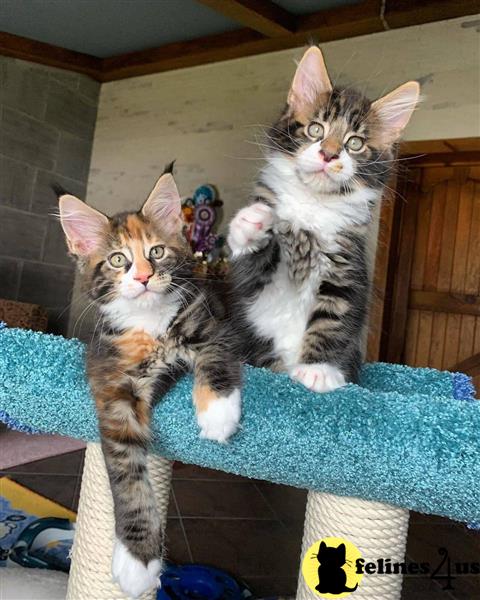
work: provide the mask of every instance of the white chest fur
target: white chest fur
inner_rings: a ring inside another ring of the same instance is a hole
[[[276,219],[288,221],[294,229],[301,229],[314,232],[325,242],[333,242],[337,233],[352,226],[368,223],[371,218],[369,203],[377,198],[378,191],[367,188],[361,188],[349,194],[323,194],[310,188],[299,180],[295,172],[293,163],[287,159],[277,158],[272,162],[267,164],[262,174],[262,180],[274,191],[277,202],[275,207]]]
[[[140,298],[131,299],[123,297],[117,297],[107,305],[103,306],[101,310],[109,319],[113,325],[121,329],[141,329],[148,333],[154,337],[160,337],[164,335],[168,327],[179,308],[179,302],[167,301],[159,295],[148,292],[148,296]]]
[[[324,249],[331,252],[338,251],[336,240],[338,232],[356,225],[368,223],[371,219],[369,202],[377,198],[378,192],[368,189],[362,189],[347,195],[322,194],[313,191],[299,181],[289,160],[269,163],[262,173],[262,180],[274,191],[276,199],[275,216],[276,221],[287,221],[294,231],[303,230],[311,231],[321,239]],[[304,335],[308,321],[316,303],[316,294],[327,265],[319,264],[304,284],[299,288],[290,278],[286,264],[281,262],[271,281],[247,308],[247,316],[259,334],[273,341],[275,353],[282,358],[285,368],[289,369],[300,361]]]
[[[318,288],[320,276],[319,272],[313,273],[307,282],[299,289],[291,280],[288,275],[286,264],[281,262],[270,283],[266,286],[247,309],[248,320],[253,323],[257,332],[264,337],[273,340],[275,353],[281,357],[287,369],[299,363],[303,337],[309,317],[315,302],[315,293]]]

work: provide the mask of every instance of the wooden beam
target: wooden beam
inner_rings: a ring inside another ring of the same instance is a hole
[[[466,315],[480,316],[480,296],[472,294],[463,294],[451,292],[439,292],[411,290],[409,296],[409,308],[428,311],[452,313]]]
[[[53,45],[4,32],[0,32],[0,55],[8,56],[63,69],[82,73],[90,76],[97,80],[101,80],[102,59],[89,55],[69,50]]]
[[[384,19],[389,29],[398,28],[422,24],[428,22],[445,20],[473,14],[478,14],[479,8],[478,0],[424,0],[420,2],[417,0],[386,0],[384,15]]]
[[[295,16],[281,7],[268,0],[197,0],[201,3],[244,26],[260,33],[268,37],[275,37],[287,35],[291,33],[296,29]]]
[[[236,31],[208,36],[187,42],[177,42],[165,45],[159,48],[126,54],[104,59],[103,66],[102,81],[108,81],[117,80],[142,75],[189,67],[236,58],[258,53],[258,48],[265,39],[262,35],[249,29],[242,29]]]
[[[390,258],[387,288],[392,291],[389,300],[389,310],[385,314],[381,353],[380,359],[394,363],[402,362],[404,351],[408,314],[408,295],[405,290],[409,290],[414,253],[417,219],[419,188],[421,174],[419,170],[408,172],[408,177],[401,189],[402,194],[397,202],[398,212],[395,219],[398,228],[395,232],[395,237],[391,242],[393,251]]]
[[[364,0],[359,4],[327,10],[298,18],[295,32],[269,38],[249,28],[200,38],[185,42],[172,43],[156,48],[102,59],[5,33],[0,34],[0,54],[85,73],[100,81],[109,81],[221,61],[307,45],[312,42],[320,43],[383,31],[389,28],[403,27],[474,14],[478,13],[478,0],[427,0],[420,2],[413,0],[387,0],[383,12],[381,0]],[[235,3],[253,7],[258,2],[239,0]],[[217,4],[231,3],[223,0]]]
[[[408,166],[446,166],[459,165],[480,164],[480,151],[467,151],[465,152],[452,152],[434,153],[425,155],[406,157],[409,158]]]
[[[416,0],[385,0],[384,4],[381,0],[365,0],[357,4],[318,12],[310,15],[300,16],[297,22],[297,32],[318,33],[318,42],[329,41],[333,39],[347,38],[368,33],[412,26],[431,22],[444,20],[478,13],[478,0],[424,0],[420,3]],[[348,30],[348,22],[354,25],[353,33]]]
[[[102,80],[107,81],[194,66],[307,45],[312,42],[320,43],[383,31],[387,29],[429,22],[471,14],[478,13],[478,0],[427,0],[421,3],[411,0],[403,0],[397,11],[396,7],[397,0],[387,0],[392,20],[388,24],[381,16],[381,0],[364,0],[359,4],[327,10],[303,17],[298,17],[296,32],[279,37],[264,37],[259,33],[250,29],[242,29],[232,32],[208,36],[195,40],[170,44],[155,49],[126,54],[120,56],[104,59]],[[432,7],[442,5],[437,14]]]
[[[396,199],[398,179],[396,175],[389,182],[382,198],[374,268],[372,287],[372,295],[368,323],[368,331],[366,355],[366,360],[370,362],[379,360],[380,356],[383,323],[386,304],[388,269],[396,208]]]
[[[383,31],[387,28],[381,18],[381,0],[363,0],[363,2],[338,8],[325,10],[308,15],[299,16],[297,22],[297,32],[315,36],[315,42],[319,43]]]
[[[461,152],[480,151],[480,137],[462,138],[444,139],[432,140],[406,141],[402,142],[399,153],[403,156],[425,154],[435,154],[453,152]]]
[[[464,372],[472,377],[480,376],[480,353],[476,354],[452,366],[448,370],[456,372]]]

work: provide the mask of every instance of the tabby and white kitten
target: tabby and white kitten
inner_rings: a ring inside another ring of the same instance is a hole
[[[112,566],[113,576],[125,593],[134,597],[159,584],[162,562],[163,531],[146,469],[146,457],[150,434],[150,418],[153,405],[186,370],[193,370],[195,381],[193,395],[201,437],[223,443],[237,430],[241,412],[241,365],[232,353],[233,341],[227,324],[223,305],[205,280],[195,276],[193,256],[183,234],[180,198],[172,175],[166,172],[160,178],[140,211],[121,213],[109,218],[71,195],[62,195],[59,199],[61,221],[70,251],[76,257],[92,302],[96,304],[99,321],[88,354],[88,376],[97,407],[102,446],[113,494],[116,526],[116,538]]]
[[[253,364],[289,372],[292,378],[317,392],[329,391],[357,380],[361,361],[361,335],[366,320],[369,295],[369,280],[367,264],[367,238],[374,208],[393,169],[397,142],[419,99],[419,85],[411,80],[373,103],[356,91],[332,88],[320,49],[311,46],[306,52],[297,69],[288,97],[286,108],[268,134],[269,151],[255,191],[253,203],[237,213],[230,225],[228,240],[233,255],[232,272],[236,301],[244,320],[241,328],[245,342],[244,353]]]

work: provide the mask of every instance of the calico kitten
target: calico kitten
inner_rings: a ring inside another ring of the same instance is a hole
[[[206,280],[195,277],[192,253],[183,233],[180,198],[172,174],[164,173],[139,212],[124,212],[109,218],[71,195],[62,195],[59,199],[61,221],[70,251],[76,258],[90,297],[98,312],[97,331],[88,351],[88,377],[96,403],[103,451],[113,494],[117,537],[113,555],[112,574],[124,592],[135,598],[158,584],[161,567],[163,534],[146,468],[146,457],[150,434],[150,414],[153,406],[184,371],[193,370],[195,379],[193,395],[201,437],[223,443],[237,430],[240,418],[241,365],[232,353],[233,344],[222,303]]]
[[[361,334],[366,321],[369,291],[366,245],[374,206],[380,201],[384,187],[393,169],[397,142],[419,99],[419,85],[411,80],[373,103],[356,91],[332,88],[320,49],[311,46],[306,52],[297,69],[283,113],[268,134],[269,151],[255,191],[253,203],[237,213],[230,225],[228,240],[233,255],[232,274],[236,302],[244,320],[241,329],[245,343],[244,352],[252,364],[288,371],[292,377],[314,391],[325,392],[356,381],[361,363]]]

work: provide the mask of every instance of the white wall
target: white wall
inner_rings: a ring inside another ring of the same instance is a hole
[[[225,203],[224,228],[233,212],[246,202],[256,171],[261,164],[261,148],[253,144],[261,139],[261,127],[269,125],[282,108],[295,67],[295,62],[305,50],[301,48],[102,84],[89,180],[88,202],[109,213],[139,206],[167,162],[177,158],[176,176],[182,196],[189,194],[199,185],[208,182],[216,184]],[[474,16],[321,44],[333,80],[354,84],[373,99],[409,79],[421,80],[426,99],[409,126],[406,138],[411,140],[480,136],[479,97],[479,27],[470,25],[478,20]]]

